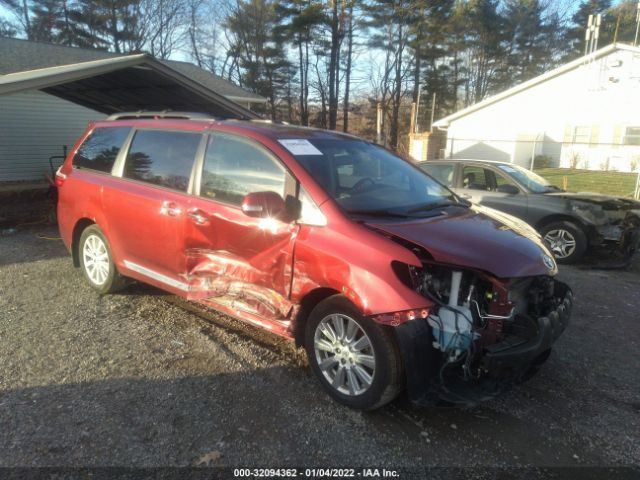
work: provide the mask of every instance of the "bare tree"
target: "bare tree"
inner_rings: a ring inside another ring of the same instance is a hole
[[[146,0],[144,7],[144,16],[146,17],[147,35],[147,41],[146,45],[152,55],[162,59],[168,59],[174,52],[185,44],[186,36],[186,31],[185,27],[188,23],[188,14],[185,2],[181,0]]]
[[[30,40],[32,31],[30,14],[31,10],[31,6],[28,0],[0,0],[0,5],[5,7],[10,12],[13,14],[27,36]]]

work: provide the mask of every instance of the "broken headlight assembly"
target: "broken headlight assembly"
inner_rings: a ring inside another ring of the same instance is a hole
[[[433,339],[433,347],[442,352],[448,362],[453,362],[470,353],[479,339],[483,338],[483,332],[488,329],[492,331],[492,337],[497,338],[502,329],[502,322],[512,318],[514,309],[504,292],[497,291],[494,284],[482,275],[470,271],[432,264],[426,264],[421,271],[414,270],[414,276],[417,286],[416,290],[435,304],[427,320],[431,328]]]

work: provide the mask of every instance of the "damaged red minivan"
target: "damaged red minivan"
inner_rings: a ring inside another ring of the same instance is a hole
[[[336,400],[355,409],[374,409],[390,401],[404,388],[415,403],[473,403],[531,375],[547,358],[554,342],[567,326],[572,306],[572,293],[566,285],[554,279],[558,267],[536,231],[512,216],[466,202],[412,164],[367,141],[335,132],[252,121],[220,120],[200,115],[120,114],[90,125],[56,175],[59,192],[58,217],[62,238],[90,285],[101,294],[115,292],[133,278],[198,302],[295,341],[307,350],[309,362],[325,390]]]

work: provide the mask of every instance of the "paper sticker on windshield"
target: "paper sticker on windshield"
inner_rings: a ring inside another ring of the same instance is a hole
[[[515,173],[517,172],[513,167],[505,165],[499,165],[499,168],[504,171],[510,173]]]
[[[277,141],[282,145],[294,155],[323,155],[323,153],[314,146],[306,139],[281,139]]]

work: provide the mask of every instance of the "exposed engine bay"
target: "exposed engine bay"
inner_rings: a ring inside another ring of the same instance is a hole
[[[566,285],[549,276],[526,277],[503,281],[480,272],[432,263],[425,263],[422,269],[410,268],[413,284],[418,292],[434,303],[426,320],[428,335],[424,332],[422,338],[432,347],[429,362],[430,396],[437,393],[439,398],[456,403],[473,403],[480,398],[493,396],[508,384],[526,379],[548,357],[551,345],[567,325],[572,305],[572,294]],[[472,384],[483,387],[472,394],[469,388]]]

